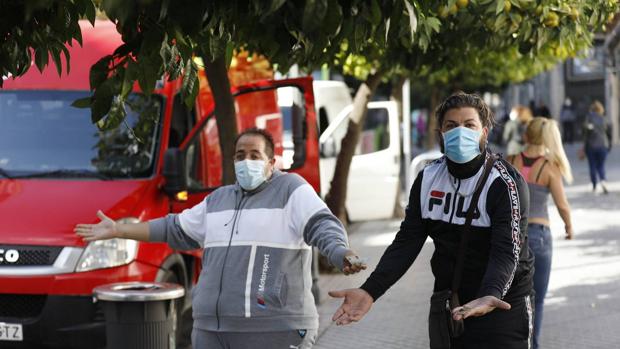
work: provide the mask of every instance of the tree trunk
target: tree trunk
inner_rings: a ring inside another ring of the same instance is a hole
[[[333,178],[331,182],[329,191],[326,196],[325,200],[327,205],[334,215],[339,218],[341,222],[346,223],[346,214],[345,205],[349,172],[352,159],[354,155],[366,117],[367,111],[367,104],[375,91],[381,80],[382,72],[377,72],[367,77],[366,81],[357,90],[353,103],[353,109],[351,113],[347,131],[341,143],[341,149],[337,157]]]
[[[221,150],[222,162],[222,184],[225,185],[235,183],[234,160],[233,162],[234,150],[233,145],[238,133],[236,114],[227,68],[224,56],[218,56],[213,62],[207,57],[202,57],[205,64],[205,70],[212,93],[215,106],[215,115],[219,137],[219,142]]]
[[[432,88],[430,102],[430,108],[427,125],[426,140],[426,149],[432,149],[437,143],[436,139],[437,135],[436,133],[440,126],[437,124],[437,120],[435,114],[435,110],[439,104],[439,89],[433,86]]]

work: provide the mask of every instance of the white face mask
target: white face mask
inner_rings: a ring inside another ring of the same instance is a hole
[[[267,180],[265,172],[266,162],[263,160],[242,160],[235,162],[235,172],[237,180],[240,186],[245,190],[250,191],[255,189]]]

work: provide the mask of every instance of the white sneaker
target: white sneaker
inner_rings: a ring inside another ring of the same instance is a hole
[[[608,194],[609,192],[607,188],[607,183],[605,181],[601,181],[600,184],[600,185],[602,189],[604,194]]]

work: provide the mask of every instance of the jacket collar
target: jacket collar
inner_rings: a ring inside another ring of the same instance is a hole
[[[446,157],[446,161],[448,170],[451,175],[456,178],[461,179],[466,179],[471,177],[475,175],[480,169],[484,165],[487,152],[486,150],[480,154],[470,161],[462,164],[457,163],[452,161]]]

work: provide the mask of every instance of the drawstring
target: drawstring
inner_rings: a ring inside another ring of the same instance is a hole
[[[241,198],[242,199],[237,202],[237,191],[235,191],[235,207],[234,212],[232,217],[228,222],[224,224],[225,227],[236,219],[237,213],[240,205],[243,200],[243,193]]]

